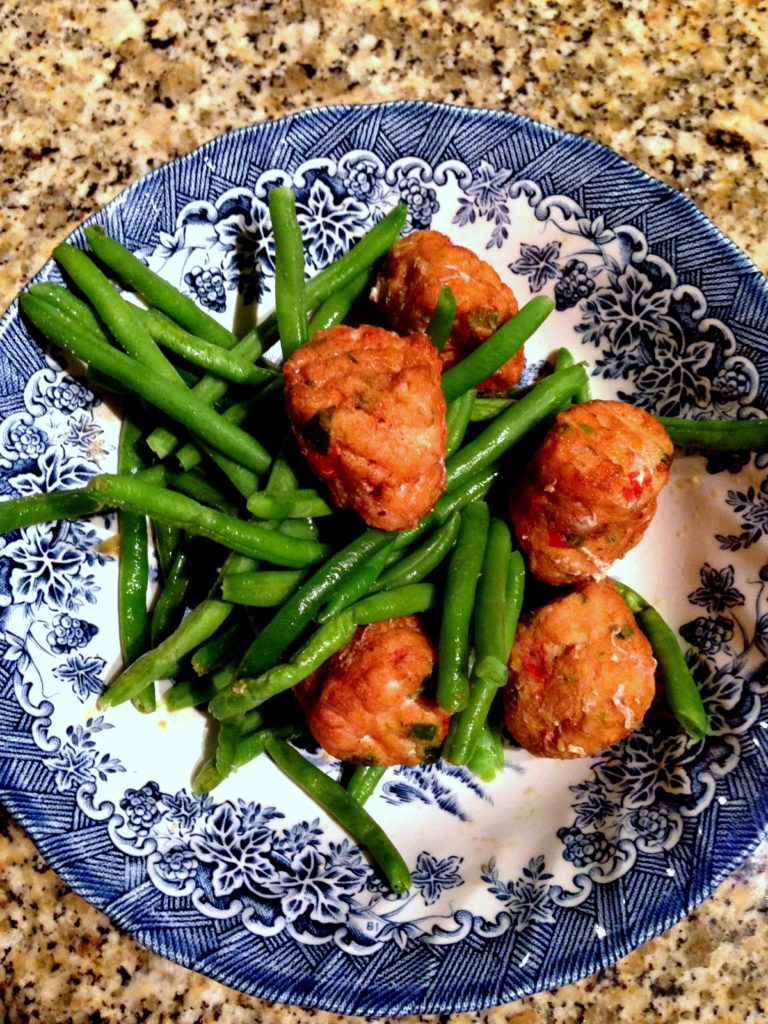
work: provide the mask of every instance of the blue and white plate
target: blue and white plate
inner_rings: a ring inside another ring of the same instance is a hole
[[[646,727],[598,758],[565,762],[537,760],[510,748],[505,773],[488,785],[449,765],[389,770],[369,809],[394,837],[413,871],[413,888],[403,896],[390,895],[354,844],[264,758],[235,774],[212,796],[192,795],[187,783],[204,741],[205,721],[196,711],[142,717],[128,706],[102,716],[94,700],[118,662],[115,561],[99,543],[115,530],[113,518],[31,527],[0,538],[0,795],[65,881],[152,950],[245,992],[298,1005],[368,1015],[465,1010],[493,1005],[569,982],[612,962],[691,911],[756,846],[768,822],[768,456],[743,455],[679,456],[652,528],[614,573],[651,599],[680,633],[711,717],[712,735],[700,743],[663,724]],[[689,201],[602,147],[510,114],[409,102],[319,109],[228,134],[146,176],[93,218],[226,324],[270,308],[274,256],[265,196],[276,182],[294,185],[311,273],[345,250],[400,199],[409,203],[409,229],[435,226],[490,260],[523,302],[536,293],[554,295],[558,307],[527,352],[532,368],[564,343],[589,362],[595,396],[619,396],[654,412],[689,416],[764,417],[768,408],[768,290],[762,274]],[[76,375],[32,343],[14,304],[0,324],[4,357],[0,385],[0,494],[11,496],[76,485],[115,464],[117,417]],[[56,278],[49,263],[39,279]]]

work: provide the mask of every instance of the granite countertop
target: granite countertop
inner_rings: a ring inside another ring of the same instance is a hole
[[[511,110],[598,140],[689,195],[764,271],[768,271],[768,123],[765,119],[765,83],[768,72],[768,6],[755,0],[722,4],[717,0],[533,0],[512,5],[483,0],[336,3],[254,0],[107,0],[95,6],[63,0],[4,0],[0,14],[0,303],[3,309],[69,230],[144,172],[226,130],[318,104],[420,98]],[[174,965],[140,947],[60,882],[19,827],[0,811],[0,1020],[49,1024],[152,1021],[209,1022],[339,1020],[245,997]],[[768,843],[687,919],[591,979],[484,1013],[456,1015],[450,1021],[528,1024],[702,1021],[763,1022],[768,1018],[768,881]]]

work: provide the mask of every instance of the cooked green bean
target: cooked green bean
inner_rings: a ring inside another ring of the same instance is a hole
[[[354,770],[350,779],[346,786],[347,793],[362,806],[374,792],[376,787],[386,771],[385,766],[373,765],[357,765]]]
[[[85,489],[97,499],[99,510],[110,508],[143,511],[154,519],[161,519],[181,527],[194,534],[207,537],[237,552],[255,558],[261,558],[286,567],[300,568],[322,559],[328,550],[327,546],[314,541],[306,541],[286,536],[277,531],[272,531],[253,522],[241,520],[202,505],[183,495],[153,484],[148,484],[136,477],[128,478],[110,474],[102,474],[90,480]]]
[[[672,713],[688,735],[696,739],[702,739],[709,733],[709,720],[701,695],[673,631],[657,610],[635,591],[625,584],[613,580],[629,609],[633,612],[638,625],[649,641],[657,664],[657,675],[663,685],[666,698]]]
[[[235,353],[191,334],[160,311],[136,309],[139,319],[158,345],[169,350],[183,359],[206,372],[224,380],[243,385],[258,385],[273,379],[276,371],[257,366],[241,358]]]
[[[561,347],[558,351],[555,362],[555,371],[563,369],[574,365],[575,360],[571,352],[566,347]],[[573,403],[580,404],[591,400],[591,391],[588,377],[586,377],[583,383],[573,396]]]
[[[461,523],[456,545],[450,560],[445,586],[442,617],[438,643],[437,678],[437,699],[441,708],[452,714],[465,708],[469,697],[469,638],[477,584],[481,571],[490,519],[488,507],[483,501],[475,501],[461,511]]]
[[[152,530],[159,567],[163,579],[167,579],[168,574],[175,558],[183,533],[179,528],[165,523],[152,521]]]
[[[220,627],[231,612],[233,606],[227,603],[209,599],[190,611],[173,633],[154,648],[141,656],[112,681],[98,699],[97,704],[101,710],[116,706],[139,693],[156,680],[173,677],[179,670],[181,659],[210,637],[214,631]]]
[[[83,251],[66,242],[54,247],[53,258],[92,304],[103,321],[125,352],[161,378],[181,382],[176,370],[159,348],[141,322],[138,308],[126,301],[116,290],[110,281]]]
[[[149,579],[148,544],[148,527],[146,515],[122,510],[118,515],[118,530],[120,538],[120,554],[118,564],[118,628],[123,664],[127,665],[145,651],[149,644],[150,633],[147,606],[147,590]],[[131,416],[123,418],[118,446],[118,473],[131,474],[145,467],[138,450],[143,432]],[[151,713],[156,707],[154,682],[134,698],[134,706],[143,713]]]
[[[230,515],[238,515],[238,505],[226,495],[205,476],[194,471],[180,472],[167,470],[166,475],[166,484],[173,489],[197,501]]]
[[[435,307],[427,327],[426,332],[434,346],[441,352],[444,348],[453,327],[456,310],[456,299],[449,285],[443,285],[439,291]]]
[[[35,494],[0,501],[0,534],[16,529],[48,522],[53,522],[63,519],[74,519],[94,513],[99,510],[99,501],[86,486],[69,490]]]
[[[274,236],[275,254],[275,309],[282,353],[284,359],[309,339],[304,277],[304,252],[301,232],[296,215],[294,193],[289,187],[277,186],[270,191],[268,201]]]
[[[261,705],[274,696],[291,689],[323,664],[352,638],[358,626],[348,608],[337,617],[321,625],[288,661],[274,666],[258,676],[243,676],[241,671],[240,678],[214,697],[209,706],[210,714],[221,720],[232,718]]]
[[[365,288],[369,278],[369,272],[365,271],[346,284],[341,287],[323,302],[314,313],[309,322],[308,331],[310,338],[316,331],[330,328],[341,323]]]
[[[468,355],[445,372],[442,377],[442,388],[447,400],[452,401],[469,389],[475,387],[493,374],[516,353],[541,325],[554,308],[554,303],[548,296],[536,296]]]
[[[310,578],[280,609],[255,639],[244,656],[241,665],[241,674],[248,676],[257,675],[277,663],[280,657],[300,635],[333,590],[356,567],[390,542],[391,537],[383,531],[368,530],[331,556]]]
[[[223,778],[229,775],[236,767],[238,748],[244,738],[260,730],[263,725],[263,716],[259,710],[255,709],[240,717],[220,724],[217,740],[216,755],[216,766],[219,773]]]
[[[462,395],[448,404],[446,419],[447,423],[446,457],[450,455],[460,447],[472,418],[472,414],[478,394],[474,389],[470,389]]]
[[[196,649],[191,658],[191,666],[196,675],[201,676],[216,672],[230,662],[233,657],[241,654],[245,646],[243,634],[247,627],[240,615],[232,615],[220,630]],[[225,573],[221,580],[227,579]]]
[[[472,773],[484,781],[491,782],[504,767],[504,749],[500,730],[486,721],[480,730],[473,753],[468,763],[468,767]]]
[[[410,873],[402,857],[385,833],[355,799],[349,795],[345,789],[308,761],[284,740],[269,738],[266,743],[266,750],[281,770],[347,830],[357,843],[366,849],[380,869],[392,891],[398,893],[406,891],[411,885]]]
[[[314,489],[298,489],[283,493],[273,493],[257,492],[251,495],[247,502],[248,511],[259,519],[278,520],[326,516],[333,513],[333,507]]]
[[[489,424],[477,437],[449,457],[446,463],[448,488],[453,488],[470,474],[478,471],[494,462],[534,426],[558,410],[564,399],[574,394],[585,378],[583,366],[574,366],[548,376]]]
[[[212,407],[226,395],[228,388],[227,382],[205,374],[191,390],[196,400]],[[149,447],[159,459],[167,458],[178,446],[180,442],[179,436],[168,427],[158,427],[148,435],[147,442]],[[251,332],[232,348],[232,354],[244,361],[249,363],[257,360],[263,351],[262,339],[258,332]],[[282,377],[278,377],[277,385],[267,384],[261,394],[271,393],[271,388],[282,386]],[[185,469],[192,467],[183,464]]]
[[[439,526],[432,535],[411,553],[396,563],[379,577],[371,588],[371,593],[419,582],[436,569],[448,554],[456,541],[459,529],[461,513],[455,510],[447,521]]]
[[[702,449],[706,451],[720,451],[765,450],[768,446],[768,418],[760,419],[727,420],[721,419],[688,419],[663,416],[656,417],[664,427],[675,445]]]
[[[510,397],[484,397],[476,400],[473,406],[471,414],[471,422],[484,422],[495,419],[498,415],[514,404],[517,399]]]
[[[228,575],[222,581],[222,599],[235,604],[254,607],[274,607],[281,604],[293,594],[306,577],[306,573],[300,570],[285,570],[261,571]]]
[[[184,708],[197,707],[207,703],[219,692],[224,689],[236,679],[236,663],[221,668],[202,679],[198,678],[177,681],[164,695],[163,702],[169,711],[176,711]]]
[[[514,642],[518,621],[521,613],[524,595],[525,581],[525,561],[519,550],[512,550],[509,564],[506,593],[506,647],[510,652]]]
[[[49,302],[57,307],[63,314],[80,323],[82,327],[94,334],[106,343],[111,341],[102,324],[89,304],[85,302],[63,285],[50,282],[41,282],[31,285],[28,289],[29,294]]]
[[[382,620],[426,611],[434,603],[434,586],[426,584],[417,584],[384,592],[364,599],[351,606],[334,618],[322,624],[288,662],[276,665],[260,675],[249,677],[244,675],[212,700],[209,709],[214,716],[222,720],[236,716],[262,704],[275,695],[290,689],[318,668],[350,641],[358,627]]]
[[[253,437],[237,426],[230,423],[208,406],[194,397],[194,393],[181,383],[161,376],[136,360],[102,343],[94,336],[78,327],[46,302],[23,293],[19,301],[26,315],[49,339],[67,351],[120,381],[171,417],[182,423],[201,438],[256,472],[264,471],[271,461],[268,453]]]
[[[502,519],[493,519],[490,524],[477,591],[473,620],[475,659],[470,686],[469,700],[465,708],[453,717],[443,749],[443,756],[450,762],[466,765],[472,757],[480,734],[498,690],[507,682],[507,663],[510,649],[508,643],[510,624],[507,612],[508,577],[511,552],[510,530]]]
[[[341,288],[370,268],[377,260],[385,254],[397,238],[404,225],[407,215],[407,207],[401,203],[396,206],[379,221],[353,246],[344,254],[305,283],[305,295],[307,308],[315,308]]]
[[[316,616],[317,622],[322,623],[335,616],[370,592],[379,576],[386,567],[395,549],[395,538],[387,545],[352,570],[342,582],[334,589],[332,598],[328,603]],[[399,552],[396,560],[400,559]]]
[[[89,226],[84,229],[85,236],[91,251],[123,281],[145,298],[150,305],[162,311],[188,331],[225,349],[231,349],[237,341],[234,335],[202,310],[189,298],[153,271],[117,241],[106,234],[101,226]]]
[[[216,759],[214,755],[201,763],[194,772],[191,779],[191,787],[193,792],[198,793],[206,793],[210,792],[224,780],[219,772],[216,765]]]
[[[172,564],[168,572],[163,586],[155,602],[150,621],[152,646],[156,645],[163,640],[174,630],[181,620],[185,607],[186,598],[192,583],[193,560],[191,544],[187,541],[179,544]]]

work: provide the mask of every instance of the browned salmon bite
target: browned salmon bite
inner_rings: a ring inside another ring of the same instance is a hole
[[[519,310],[513,291],[504,284],[492,266],[465,247],[456,245],[444,234],[429,229],[411,233],[393,245],[384,262],[372,292],[372,298],[381,309],[389,325],[401,333],[425,330],[435,307],[441,286],[449,286],[456,300],[455,323],[441,354],[446,369],[470,353]],[[521,349],[495,373],[479,385],[481,390],[501,391],[509,389],[518,381],[524,365],[524,355]]]
[[[624,402],[595,400],[574,406],[560,414],[519,481],[510,489],[510,516],[519,543],[535,576],[554,585],[603,576],[611,564],[639,543],[656,510],[657,496],[669,477],[673,445],[665,430],[651,414]]]
[[[373,765],[414,765],[426,760],[435,760],[447,732],[450,717],[433,700],[421,692],[430,680],[435,662],[435,648],[415,615],[375,622],[359,629],[351,641],[310,677],[296,687],[296,694],[305,711],[310,731],[320,745],[331,755],[353,763]]]
[[[509,663],[509,681],[504,691],[505,723],[511,735],[528,751],[541,757],[572,758],[596,754],[627,736],[641,724],[655,694],[655,662],[650,645],[615,586],[609,579],[580,584],[571,592],[534,611],[519,624]]]
[[[339,326],[316,332],[311,341],[293,353],[284,366],[286,407],[298,442],[314,473],[326,484],[337,507],[354,509],[370,526],[390,531],[411,527],[430,510],[442,492],[445,482],[446,404],[440,385],[441,363],[439,353],[423,333],[404,337],[375,326]]]

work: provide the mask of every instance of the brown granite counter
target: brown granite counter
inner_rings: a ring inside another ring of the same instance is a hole
[[[256,0],[103,0],[99,3],[4,0],[0,14],[0,300],[2,309],[61,239],[82,219],[142,173],[223,131],[317,104],[419,98],[512,110],[601,141],[687,194],[768,272],[768,133],[764,88],[768,70],[768,5],[758,0],[722,4],[716,0],[531,0],[515,4],[485,0],[330,3]],[[0,817],[0,1021],[52,1024],[114,1022],[305,1021],[311,1014],[246,998],[145,951],[64,886],[44,864],[29,839],[7,817]],[[768,892],[768,844],[688,919],[591,979],[488,1012],[452,1016],[451,1023],[601,1024],[709,1021],[755,1023],[768,1021]],[[338,1017],[314,1013],[324,1024]]]

